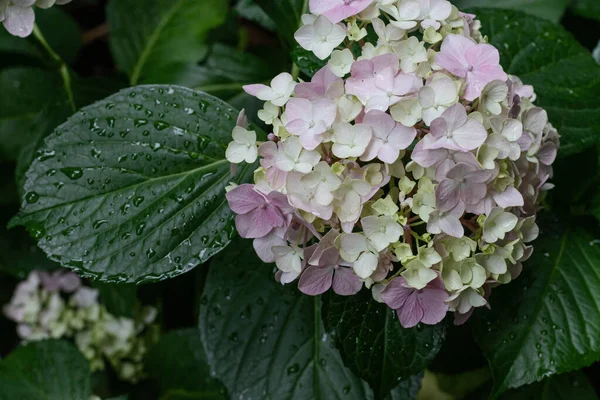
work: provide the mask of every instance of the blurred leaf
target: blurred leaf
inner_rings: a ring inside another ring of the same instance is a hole
[[[266,29],[270,31],[275,31],[277,28],[275,24],[267,14],[257,5],[255,0],[239,0],[235,6],[235,10],[240,17],[245,19],[256,23]]]
[[[234,48],[219,44],[210,47],[210,52],[201,65],[180,64],[174,68],[166,68],[160,72],[160,80],[169,83],[188,87],[211,94],[226,100],[240,93],[243,85],[255,83],[268,82],[280,72],[280,63],[272,62],[247,52],[241,52]]]
[[[231,246],[212,261],[200,307],[200,328],[209,363],[215,376],[223,382],[228,389],[231,398],[259,398],[328,399],[339,398],[363,400],[368,397],[368,389],[343,364],[338,352],[324,330],[321,320],[319,298],[306,296],[290,287],[286,287],[274,281],[271,267],[263,263],[256,255],[250,240],[237,239]]]
[[[571,8],[574,13],[582,17],[592,19],[600,20],[600,2],[597,0],[571,0]]]
[[[580,371],[554,376],[547,378],[540,382],[536,383],[513,390],[500,397],[501,400],[594,400],[598,399],[598,395],[586,376],[583,372]]]
[[[541,225],[541,236],[536,242],[532,258],[525,263],[522,275],[509,285],[494,289],[490,298],[491,310],[478,310],[473,318],[474,334],[489,362],[495,381],[494,394],[497,395],[507,390],[540,380],[545,377],[582,368],[600,359],[600,308],[600,230],[596,224],[583,224],[578,220],[561,220],[546,214]]]
[[[82,45],[81,31],[76,21],[65,11],[58,7],[53,7],[49,9],[42,9],[36,8],[36,23],[39,27],[51,48],[68,64],[72,63],[75,59]]]
[[[550,22],[516,12],[486,9],[474,9],[482,23],[482,33],[490,36],[490,42],[500,50],[502,64],[508,73],[518,76],[526,83],[534,86],[537,97],[535,104],[547,110],[551,122],[561,135],[561,148],[558,156],[566,156],[595,145],[600,139],[600,95],[600,68],[586,49],[561,27]]]
[[[470,7],[475,7],[496,8],[517,10],[523,12],[549,20],[555,23],[558,23],[565,11],[570,0],[450,0],[455,5],[462,11]],[[478,15],[478,19],[485,19]]]
[[[89,363],[73,345],[65,341],[48,340],[46,341],[33,342],[18,348],[0,363],[0,400],[87,400],[90,396],[90,374]]]
[[[37,269],[52,270],[59,268],[60,265],[48,259],[44,252],[38,248],[35,241],[29,237],[26,231],[22,228],[14,229],[9,232],[6,226],[9,220],[17,211],[16,207],[3,207],[3,214],[0,218],[0,271],[4,272],[19,279],[24,279],[32,271]]]
[[[118,317],[134,318],[136,312],[140,306],[137,297],[137,286],[130,284],[116,284],[97,282],[93,282],[94,287],[99,290],[100,300],[110,313]]]
[[[600,63],[600,41],[599,41],[593,52],[593,56],[595,60],[599,65]]]
[[[304,13],[308,13],[308,0],[256,0],[256,2],[270,18],[277,27],[277,32],[290,49],[294,48],[296,44],[294,34],[301,25],[301,17]]]
[[[369,383],[377,398],[382,398],[402,380],[422,371],[436,355],[442,345],[444,334],[443,323],[435,326],[421,325],[407,330],[401,326],[396,313],[384,304],[376,302],[373,298],[370,290],[365,289],[353,296],[338,296],[331,292],[323,296],[323,320],[326,329],[332,336],[345,364],[359,377]]]
[[[18,157],[20,150],[36,136],[31,126],[37,115],[55,96],[64,93],[59,75],[55,72],[32,68],[12,68],[0,71],[0,158],[14,160]]]
[[[49,9],[36,9],[36,22],[51,47],[55,50],[58,55],[68,63],[72,63],[75,59],[82,45],[80,28],[73,18],[59,7],[54,7]],[[37,41],[33,36],[26,39],[21,38],[11,35],[4,29],[0,29],[0,66],[18,65],[20,60],[26,60],[28,64],[38,64],[45,59],[46,54]]]
[[[227,399],[226,390],[220,382],[210,376],[210,368],[207,361],[200,334],[199,329],[184,329],[170,332],[161,337],[160,341],[150,351],[147,360],[147,368],[150,378],[157,384],[163,399],[174,399],[178,398],[195,399]]]
[[[216,98],[184,88],[167,86],[142,86],[122,91],[77,113],[48,137],[28,172],[22,211],[12,222],[12,226],[25,225],[41,247],[53,259],[87,277],[116,283],[157,281],[182,274],[216,254],[228,244],[234,233],[233,216],[225,200],[225,187],[231,182],[239,183],[250,179],[254,166],[246,164],[238,167],[232,176],[230,163],[225,159],[225,152],[238,112]]]
[[[154,74],[157,69],[162,71],[167,65],[186,63],[195,63],[199,61],[206,50],[204,42],[209,30],[223,23],[228,12],[228,0],[111,0],[108,5],[107,16],[110,32],[110,45],[118,67],[129,76],[132,86],[141,83],[162,83]]]

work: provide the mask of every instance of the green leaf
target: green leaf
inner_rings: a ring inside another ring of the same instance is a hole
[[[67,63],[71,63],[75,60],[82,45],[81,31],[77,22],[66,12],[59,7],[53,7],[49,9],[36,9],[36,23],[40,29],[51,48]]]
[[[296,44],[294,34],[301,25],[301,16],[308,12],[308,6],[309,0],[255,0],[258,4],[272,20],[277,27],[277,32],[290,49],[294,48]]]
[[[21,149],[31,141],[33,135],[30,126],[38,114],[46,105],[50,98],[55,98],[56,93],[64,93],[59,75],[54,72],[33,68],[11,68],[0,71],[0,90],[2,94],[0,98],[0,159],[6,159],[13,160],[17,158]]]
[[[491,8],[510,9],[520,11],[558,23],[565,11],[570,0],[450,0],[455,5],[462,11],[470,7],[480,7]],[[483,17],[478,18],[483,20]]]
[[[267,61],[266,59],[247,52],[242,52],[232,47],[221,44],[216,44],[210,48],[210,52],[201,65],[180,64],[174,68],[168,68],[160,72],[161,80],[174,84],[188,87],[211,94],[226,100],[241,92],[243,85],[255,83],[268,82],[280,71],[283,66],[276,62]]]
[[[228,11],[228,0],[111,0],[107,9],[107,17],[110,30],[110,43],[113,55],[119,68],[129,76],[132,86],[141,83],[163,83],[153,78],[153,71],[171,64],[198,62],[206,49],[204,43],[208,31],[223,23]]]
[[[19,187],[19,191],[22,192],[25,181],[25,173],[30,166],[34,159],[37,151],[42,145],[45,138],[53,132],[58,126],[64,122],[73,114],[73,110],[65,96],[52,102],[51,101],[37,114],[30,126],[27,143],[22,148],[17,159],[16,180]],[[111,94],[116,92],[123,87],[122,83],[118,80],[107,78],[88,78],[84,79],[76,78],[72,82],[72,87],[74,94],[74,101],[78,107],[82,107],[104,98]]]
[[[321,60],[316,57],[312,51],[305,50],[305,49],[298,45],[297,44],[291,54],[294,62],[305,75],[311,77],[322,68],[327,65],[327,61]]]
[[[578,43],[571,35],[558,25],[517,12],[485,9],[474,9],[482,23],[482,32],[490,37],[490,42],[500,50],[502,64],[508,73],[519,76],[525,83],[533,85],[537,96],[535,104],[547,110],[550,120],[561,135],[561,147],[559,155],[564,156],[576,153],[597,143],[600,138],[600,95],[600,69],[587,50]]]
[[[320,299],[301,294],[292,287],[286,287],[274,281],[272,268],[258,260],[250,240],[238,240],[212,261],[200,307],[200,328],[209,363],[215,376],[225,384],[231,398],[314,399],[365,399],[369,393],[362,383],[345,367],[329,336],[325,334],[321,320]]]
[[[330,292],[323,300],[323,318],[326,329],[331,333],[346,365],[359,377],[368,382],[378,399],[384,397],[398,382],[422,371],[436,355],[442,345],[444,334],[444,328],[442,324],[434,326],[421,325],[407,330],[401,326],[395,312],[385,305],[377,302],[373,299],[370,291],[365,289],[354,296],[338,296]]]
[[[163,399],[185,398],[190,399],[227,399],[226,390],[220,382],[210,376],[210,369],[203,346],[199,329],[183,329],[170,332],[163,336],[159,342],[150,351],[146,364],[149,376],[157,385]]]
[[[230,183],[250,181],[255,165],[239,165],[233,174],[224,153],[238,114],[227,104],[211,96],[184,88],[167,86],[141,86],[122,91],[77,113],[48,137],[28,172],[24,200],[20,214],[11,222],[11,226],[25,225],[41,248],[53,259],[85,276],[105,281],[122,283],[161,280],[181,274],[202,263],[226,246],[235,233],[232,214],[225,201],[225,187]]]
[[[584,373],[580,371],[576,372],[568,373],[550,377],[538,383],[533,384],[508,392],[500,398],[503,400],[570,400],[574,399],[579,400],[597,400],[598,396],[595,390]]]
[[[277,28],[275,24],[267,14],[256,4],[255,0],[239,0],[236,5],[235,8],[236,13],[242,18],[256,23],[266,29],[270,31],[275,31]]]
[[[22,146],[17,159],[17,164],[15,178],[18,185],[21,196],[25,182],[25,175],[36,155],[37,150],[41,147],[45,138],[51,133],[61,124],[67,120],[72,113],[72,108],[68,101],[64,101],[55,104],[51,104],[46,106],[38,113],[30,124],[28,139]]]
[[[575,14],[587,18],[593,19],[600,20],[600,3],[596,0],[571,0],[571,8]]]
[[[535,248],[532,258],[525,263],[522,275],[511,284],[494,289],[490,298],[491,310],[478,310],[475,315],[474,334],[489,361],[495,381],[494,394],[540,380],[551,374],[558,374],[582,368],[600,359],[600,326],[596,323],[600,318],[600,231],[598,227],[575,220],[564,221],[544,216],[550,221],[544,221],[540,224],[541,236],[534,244]]]
[[[65,341],[49,340],[47,341],[33,342],[15,350],[5,359],[0,362],[0,400],[86,400],[91,396],[90,385],[90,374],[89,363],[73,345]]]
[[[99,291],[101,302],[110,313],[118,317],[126,317],[134,320],[136,311],[138,311],[140,306],[137,296],[137,286],[130,284],[116,284],[97,282],[93,282],[93,286]]]

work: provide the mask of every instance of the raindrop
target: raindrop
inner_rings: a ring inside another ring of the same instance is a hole
[[[25,199],[27,203],[31,204],[36,203],[39,199],[39,194],[35,192],[30,192],[26,194]]]
[[[69,178],[73,180],[77,180],[83,176],[83,170],[80,168],[76,168],[66,167],[59,170],[63,173]]]

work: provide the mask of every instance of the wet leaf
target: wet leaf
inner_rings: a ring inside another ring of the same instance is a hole
[[[558,23],[565,11],[570,0],[451,0],[451,2],[461,10],[471,7],[481,7],[492,8],[509,9],[523,12]]]
[[[143,83],[164,83],[153,76],[155,70],[170,64],[198,62],[206,50],[204,43],[209,30],[220,25],[227,14],[228,0],[111,0],[107,9],[107,17],[110,30],[110,44],[113,55],[120,70],[128,74],[132,85]]]
[[[540,382],[525,386],[515,390],[510,391],[501,397],[501,400],[570,400],[574,399],[581,400],[597,400],[598,396],[594,388],[584,373],[580,371],[577,372],[567,373],[547,378]]]
[[[325,334],[320,315],[320,298],[300,294],[295,288],[281,285],[273,280],[272,267],[257,259],[250,240],[238,240],[212,261],[200,310],[200,328],[209,363],[216,377],[222,381],[228,389],[230,397],[286,399],[368,399],[368,388],[345,367],[330,337]]]
[[[421,372],[433,359],[442,345],[444,334],[444,328],[442,324],[434,326],[421,325],[407,330],[401,326],[395,312],[385,305],[373,300],[370,290],[364,289],[356,295],[344,297],[330,293],[323,299],[323,318],[325,327],[332,335],[346,365],[359,377],[369,383],[377,398],[382,398],[401,381],[410,380],[412,375]]]
[[[224,157],[238,113],[227,104],[211,96],[180,87],[156,86],[142,86],[125,90],[80,111],[48,137],[28,172],[22,209],[11,225],[25,225],[41,248],[53,259],[85,276],[109,282],[141,282],[166,279],[183,273],[203,262],[225,247],[235,234],[233,217],[225,201],[225,187],[231,182],[249,181],[255,166],[240,164],[232,175],[230,163]]]
[[[15,350],[5,359],[0,362],[0,400],[56,400],[85,400],[91,396],[89,363],[79,351],[71,344],[65,341],[48,340],[46,341],[32,342]]]
[[[475,313],[474,334],[490,364],[495,381],[494,394],[498,395],[507,390],[540,380],[552,374],[558,374],[582,368],[600,359],[600,310],[598,306],[600,302],[600,232],[597,227],[579,220],[559,220],[547,215],[540,225],[542,235],[534,244],[535,250],[531,259],[525,262],[522,275],[508,285],[494,289],[490,298],[491,310],[480,309]]]

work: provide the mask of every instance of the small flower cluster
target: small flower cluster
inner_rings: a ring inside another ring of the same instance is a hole
[[[339,295],[354,295],[364,286],[371,289],[374,298],[396,310],[403,327],[439,323],[449,310],[455,313],[455,323],[464,323],[475,308],[485,306],[491,288],[515,280],[533,249],[529,243],[539,235],[535,220],[541,193],[551,187],[552,165],[559,146],[559,137],[543,109],[534,106],[534,88],[505,73],[499,62],[499,53],[479,31],[480,24],[473,15],[461,13],[446,0],[310,0],[311,15],[305,15],[295,36],[299,45],[327,63],[309,82],[296,82],[289,73],[279,74],[269,85],[246,85],[245,91],[266,102],[258,117],[273,128],[266,142],[259,143],[242,112],[225,155],[231,163],[253,163],[260,157],[260,166],[254,173],[254,183],[228,187],[227,200],[236,217],[236,227],[241,237],[254,239],[254,247],[261,260],[277,264],[276,279],[285,284],[298,279],[299,290],[312,296],[332,290]]]
[[[17,323],[17,334],[23,341],[35,341],[51,338],[55,339],[64,338],[73,339],[77,347],[90,362],[92,371],[104,370],[106,358],[122,380],[130,382],[136,382],[143,377],[143,359],[147,351],[147,342],[156,339],[144,337],[144,333],[153,334],[148,328],[156,316],[156,310],[150,307],[146,308],[138,320],[113,316],[98,301],[99,290],[82,285],[80,278],[76,274],[60,270],[55,272],[37,271],[31,272],[27,279],[18,284],[10,302],[4,306],[4,315]]]
[[[46,9],[51,7],[55,4],[59,5],[63,5],[71,2],[73,0],[0,0],[0,20],[8,32],[14,36],[25,37],[29,36],[33,31],[35,20],[35,14],[33,8],[34,5],[38,7]]]

